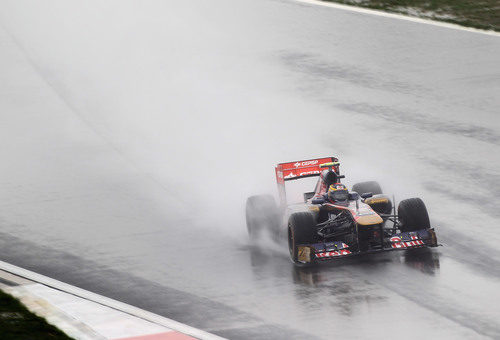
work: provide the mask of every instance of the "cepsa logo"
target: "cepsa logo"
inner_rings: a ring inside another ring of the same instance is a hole
[[[300,167],[309,166],[313,165],[318,164],[319,161],[317,160],[313,160],[311,161],[297,162],[293,164],[296,168]]]

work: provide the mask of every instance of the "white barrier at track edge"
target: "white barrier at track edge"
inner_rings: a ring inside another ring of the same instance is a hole
[[[378,10],[348,5],[320,0],[292,0],[294,1],[314,5],[333,8],[355,12],[372,15],[408,21],[425,24],[459,30],[482,34],[493,36],[500,37],[500,32],[485,30],[462,26],[455,24],[414,17],[401,14],[391,13]]]
[[[163,326],[171,329],[191,336],[196,338],[210,340],[224,340],[224,338],[218,336],[195,328],[153,313],[144,310],[137,307],[108,298],[65,283],[45,276],[16,266],[2,261],[0,261],[0,269],[13,274],[47,286],[76,296],[123,312],[134,316]]]

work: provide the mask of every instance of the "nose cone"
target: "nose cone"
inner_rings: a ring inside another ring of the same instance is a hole
[[[377,224],[379,224],[383,222],[383,219],[377,214],[376,213],[369,215],[359,216],[355,217],[355,219],[358,224],[358,225],[365,226]]]

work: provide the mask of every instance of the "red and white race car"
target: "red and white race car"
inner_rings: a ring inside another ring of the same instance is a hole
[[[346,176],[340,175],[338,158],[333,157],[320,158],[279,164],[275,168],[280,200],[279,207],[271,195],[260,195],[248,197],[246,205],[246,220],[250,238],[255,239],[266,229],[276,241],[287,239],[292,262],[299,264],[306,264],[360,254],[392,250],[438,246],[435,230],[431,228],[428,213],[424,203],[419,197],[402,200],[398,205],[397,212],[389,196],[383,194],[380,185],[375,181],[356,183],[349,192],[340,180]],[[313,176],[319,177],[314,191],[304,193],[304,203],[287,205],[285,182]]]

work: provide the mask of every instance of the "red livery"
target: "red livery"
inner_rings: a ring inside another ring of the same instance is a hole
[[[292,261],[297,264],[309,264],[320,261],[366,253],[412,248],[433,247],[438,246],[435,230],[431,228],[426,206],[420,198],[402,199],[397,208],[388,195],[384,195],[378,182],[370,181],[353,184],[350,190],[340,181],[346,176],[340,175],[340,165],[336,157],[323,157],[277,164],[275,170],[280,200],[279,207],[271,195],[260,195],[252,196],[247,199],[246,210],[247,227],[251,240],[260,237],[265,230],[272,235],[275,240],[286,239]],[[286,191],[286,182],[314,176],[318,178],[314,191],[304,193],[304,202],[299,204],[287,204]]]

